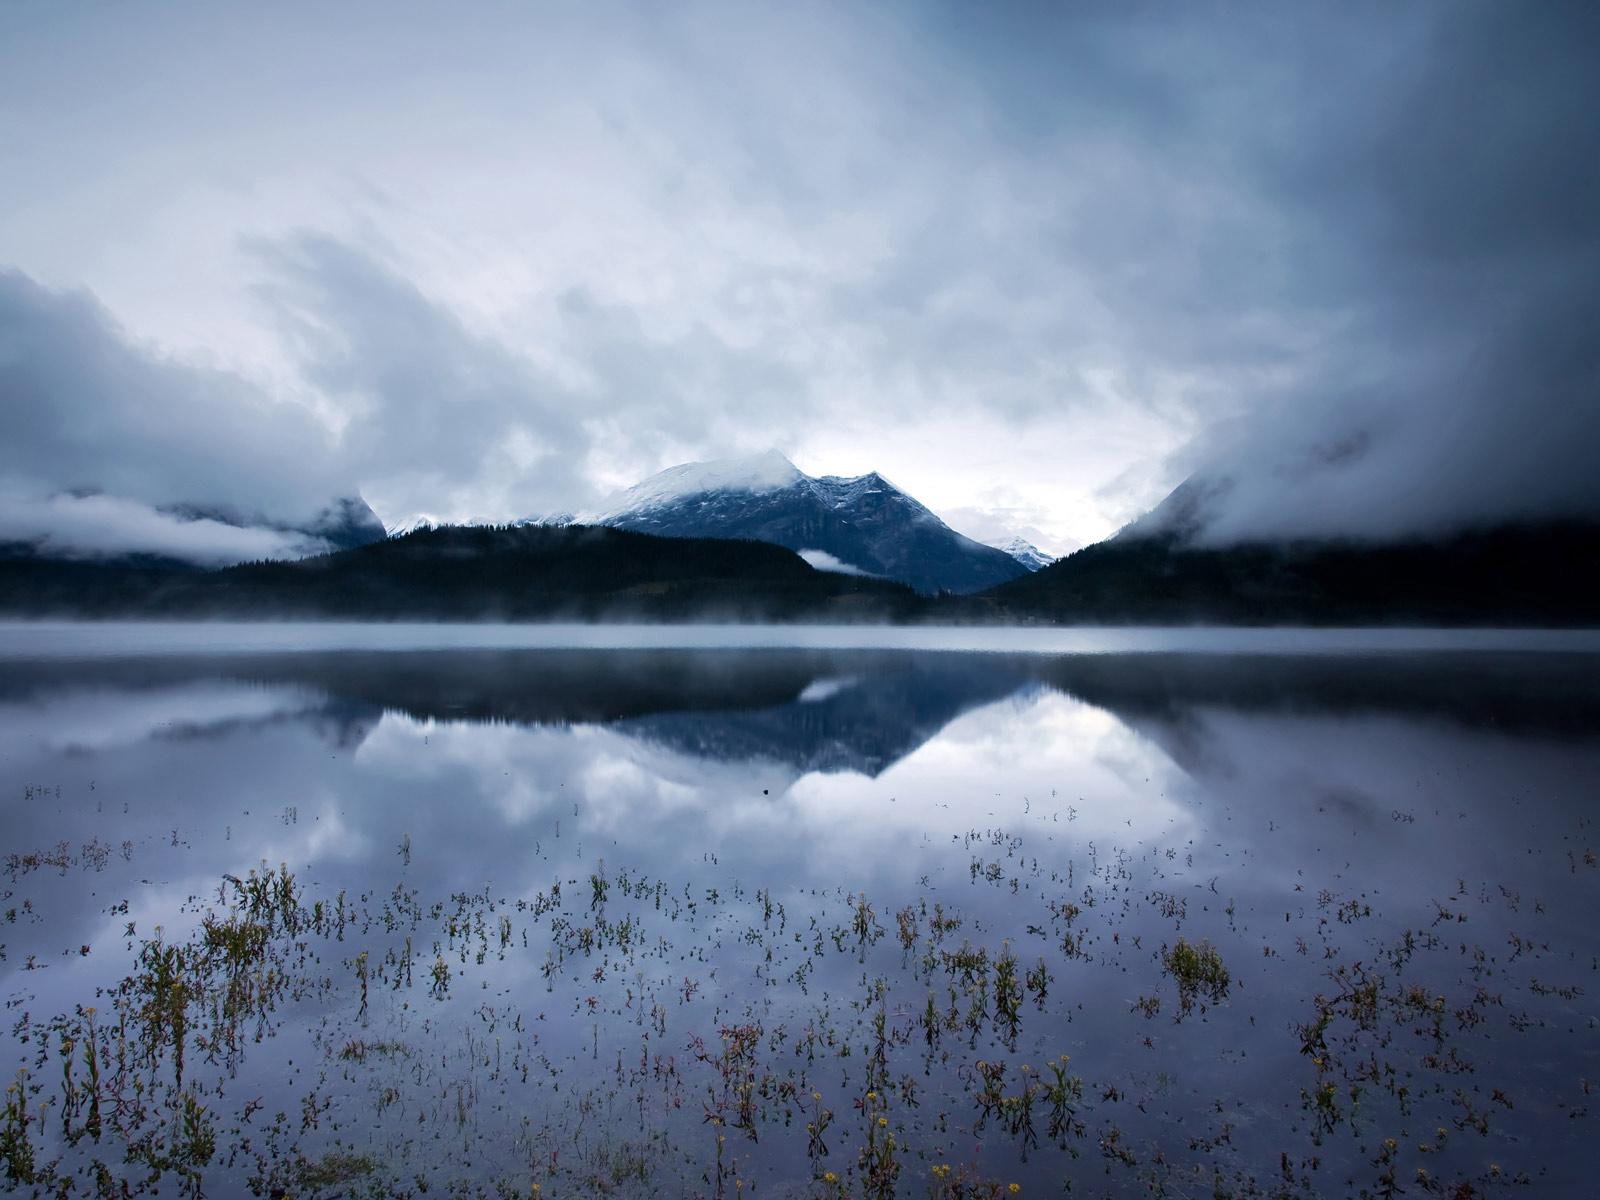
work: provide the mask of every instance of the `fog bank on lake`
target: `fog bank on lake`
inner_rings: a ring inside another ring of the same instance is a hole
[[[1600,630],[1229,627],[997,627],[993,626],[556,624],[272,622],[132,622],[0,621],[0,657],[78,656],[334,650],[728,648],[899,649],[1060,654],[1191,652],[1246,654],[1296,654],[1463,650],[1520,650],[1562,652],[1600,652]]]

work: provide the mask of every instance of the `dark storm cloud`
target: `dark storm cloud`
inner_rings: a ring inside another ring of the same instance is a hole
[[[1429,21],[1396,44],[1386,44],[1376,21],[1367,55],[1387,64],[1370,89],[1346,87],[1303,101],[1295,147],[1260,156],[1254,169],[1265,193],[1298,227],[1300,275],[1288,298],[1341,316],[1320,370],[1283,389],[1266,388],[1244,417],[1217,428],[1195,451],[1201,471],[1233,479],[1209,532],[1216,539],[1299,534],[1379,537],[1546,516],[1600,515],[1600,340],[1593,335],[1600,297],[1600,75],[1593,67],[1600,36],[1600,8],[1571,4],[1521,6],[1477,4],[1425,9]]]
[[[994,143],[1058,167],[1057,188],[1017,206],[1028,222],[957,240],[937,234],[961,224],[953,207],[873,284],[881,314],[930,333],[921,361],[931,372],[955,356],[983,356],[997,409],[1033,410],[1069,402],[1072,386],[1000,389],[1040,339],[1124,363],[1135,402],[1163,404],[1162,378],[1181,377],[1180,401],[1210,426],[1170,464],[1169,478],[1195,471],[1232,480],[1212,515],[1211,538],[1328,535],[1379,537],[1550,515],[1600,514],[1600,340],[1593,331],[1600,300],[1600,8],[1582,4],[1482,5],[1174,8],[1170,6],[953,8],[946,12],[941,55],[982,84]],[[935,303],[940,282],[978,270],[1003,289],[1043,297],[1051,280],[1080,279],[1095,303],[1045,311],[1032,331],[999,307],[977,314]],[[1135,463],[1123,480],[1148,480],[1152,473]]]

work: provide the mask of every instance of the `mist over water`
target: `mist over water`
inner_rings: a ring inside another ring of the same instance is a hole
[[[1600,1073],[1595,796],[1600,795],[1600,655],[1528,634],[1449,635],[1447,648],[1400,649],[1399,632],[1357,635],[1138,631],[1072,631],[784,630],[814,645],[705,644],[765,630],[599,629],[607,648],[561,643],[558,629],[443,628],[403,651],[409,628],[6,627],[0,679],[0,804],[7,1065],[32,1072],[35,1156],[80,1171],[121,1151],[86,1138],[56,1095],[61,1033],[92,1004],[103,1035],[149,947],[203,937],[205,921],[249,914],[228,881],[287,870],[307,917],[263,952],[287,984],[231,1044],[197,1008],[183,1076],[224,1148],[194,1170],[211,1196],[288,1186],[323,1195],[468,1185],[559,1195],[788,1195],[869,1194],[891,1133],[896,1195],[939,1187],[941,1164],[1032,1195],[1225,1188],[1233,1194],[1380,1195],[1385,1177],[1469,1182],[1486,1194],[1569,1195],[1587,1181]],[[1186,988],[1169,964],[1178,943],[1217,950],[1227,986]],[[132,1071],[177,1105],[172,1042],[158,1041]],[[356,1173],[332,1185],[305,1165],[332,1162]],[[805,1131],[828,1110],[825,1156]],[[857,633],[911,644],[838,646]]]
[[[764,624],[488,623],[406,622],[382,623],[310,622],[0,621],[0,657],[86,657],[142,654],[364,650],[746,648],[883,649],[1064,654],[1175,652],[1297,654],[1464,650],[1543,650],[1555,652],[1600,652],[1600,630],[1574,629],[1331,628],[1206,626],[1112,626],[1042,627]]]

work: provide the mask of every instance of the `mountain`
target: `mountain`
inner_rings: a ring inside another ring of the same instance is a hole
[[[981,656],[981,662],[952,662],[948,656],[871,652],[835,656],[844,667],[818,676],[785,703],[777,705],[742,705],[713,713],[680,711],[620,722],[614,728],[633,737],[702,759],[732,762],[762,760],[783,764],[795,773],[849,771],[876,777],[924,744],[963,713],[1023,691],[1027,684],[1024,667],[998,656]]]
[[[1055,557],[1046,554],[1020,535],[1014,535],[994,547],[1007,554],[1032,572],[1037,571],[1056,561]]]
[[[776,450],[755,457],[686,464],[671,468],[609,498],[595,511],[576,515],[575,521],[673,537],[745,538],[788,547],[821,568],[898,580],[925,594],[975,592],[1021,576],[1028,569],[1006,553],[956,533],[928,509],[875,472],[855,477],[807,476]]]
[[[815,570],[790,550],[753,541],[659,538],[608,527],[470,526],[429,529],[307,559],[250,563],[208,572],[172,564],[101,564],[0,556],[0,611],[95,616],[488,620],[617,619],[680,620],[887,620],[915,615],[922,608],[913,591],[895,583]]]
[[[448,525],[448,522],[440,521],[429,515],[420,515],[407,522],[403,522],[387,528],[386,537],[400,537],[415,533],[428,531]]]
[[[361,496],[339,497],[304,518],[287,519],[246,512],[221,504],[181,503],[162,506],[158,512],[185,521],[208,520],[241,529],[264,529],[286,534],[303,536],[307,553],[354,548],[383,540],[387,535],[384,525]]]
[[[1225,479],[1190,479],[1146,515],[1103,542],[1084,548],[1026,577],[993,589],[966,606],[969,618],[1069,623],[1264,624],[1600,625],[1600,521],[1569,520],[1522,523],[1381,541],[1326,538],[1210,544],[1204,537],[1210,511],[1230,487]]]
[[[335,549],[351,549],[381,541],[386,537],[385,527],[372,509],[360,495],[338,498],[316,513],[301,529],[312,536],[321,538]]]

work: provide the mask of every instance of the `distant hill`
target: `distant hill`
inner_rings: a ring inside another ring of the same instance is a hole
[[[605,527],[468,527],[429,529],[317,557],[201,571],[168,562],[79,562],[45,559],[16,550],[0,556],[0,612],[89,616],[502,620],[575,619],[886,620],[913,615],[921,606],[911,590],[891,582],[816,570],[789,550],[759,542],[704,539],[665,539]]]
[[[1285,624],[1600,625],[1600,523],[1576,521],[1523,524],[1387,542],[1304,540],[1212,546],[1199,539],[1200,516],[1211,488],[1188,483],[1147,518],[1026,577],[995,588],[966,604],[967,619],[1048,621],[1052,623]]]
[[[675,466],[608,499],[592,512],[577,514],[578,521],[673,537],[748,538],[784,546],[827,568],[898,580],[925,594],[975,592],[1023,575],[1029,568],[1008,553],[956,533],[932,512],[875,472],[855,477],[808,477],[777,451],[760,456]]]

